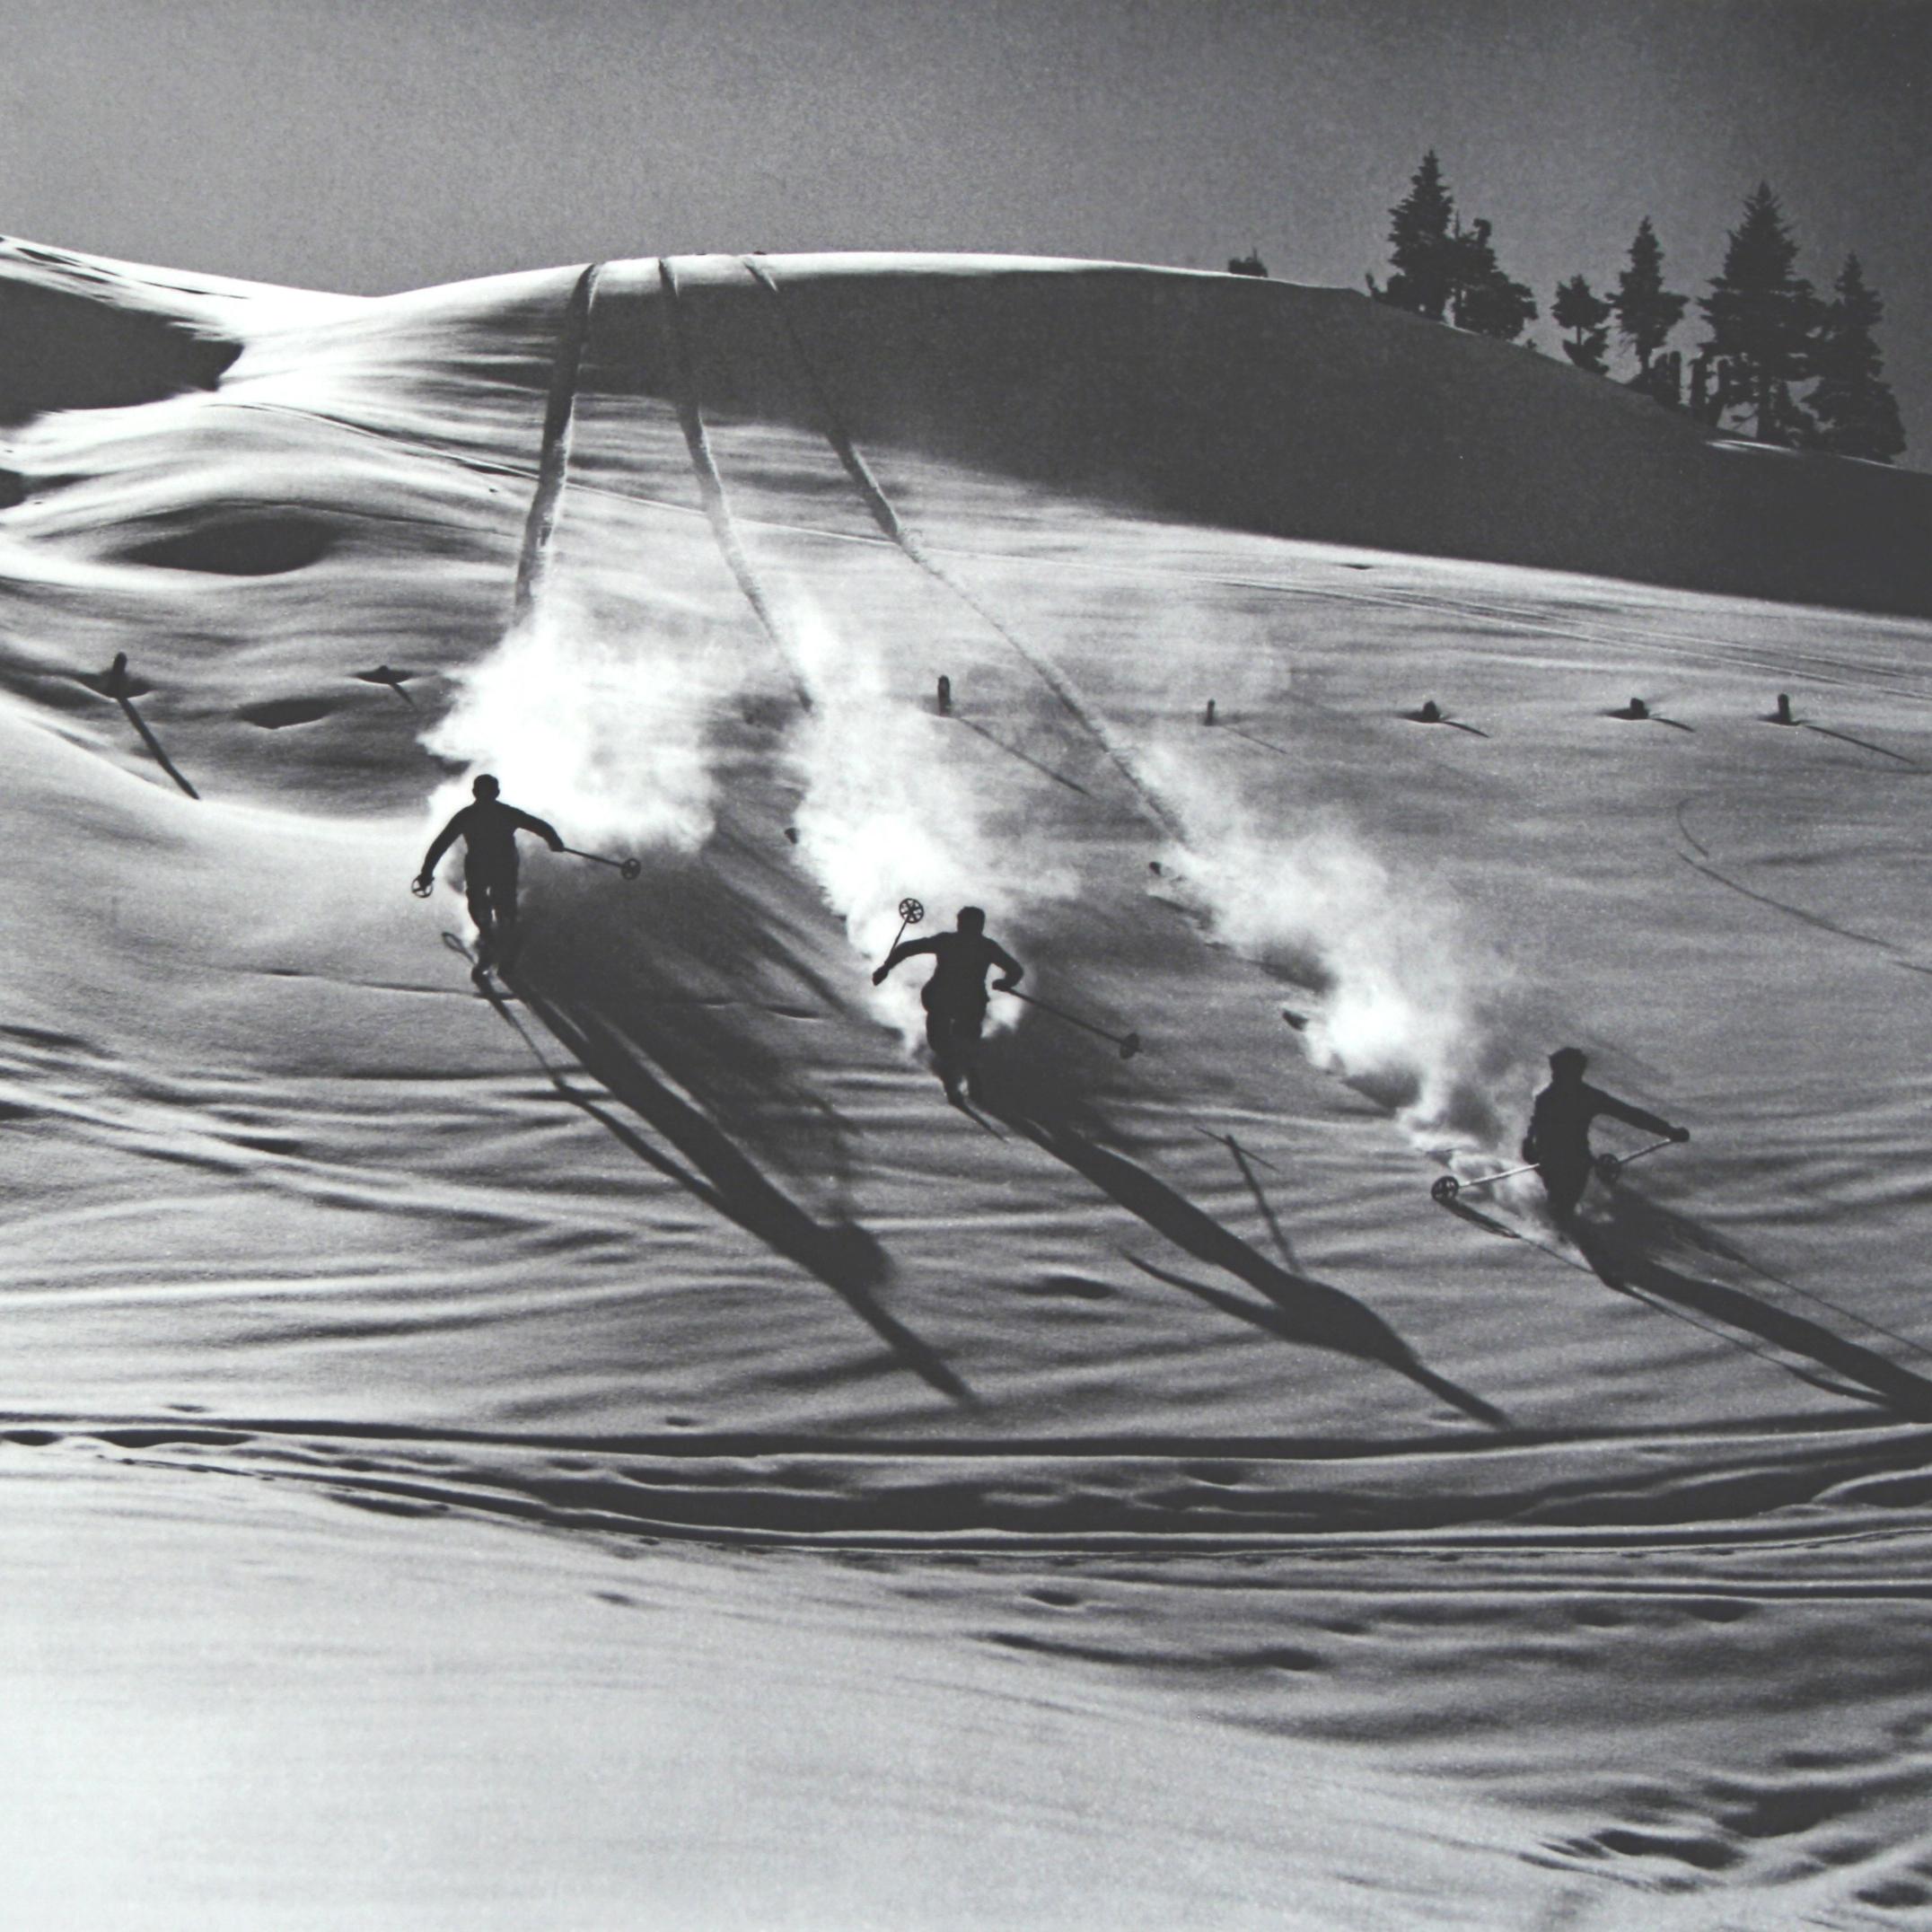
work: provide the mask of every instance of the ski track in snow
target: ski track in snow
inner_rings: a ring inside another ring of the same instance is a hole
[[[856,448],[830,395],[790,319],[778,284],[760,264],[742,257],[742,264],[769,298],[795,364],[822,416],[822,431],[867,509],[889,542],[977,616],[1026,663],[1080,730],[1099,748],[1161,830],[1177,842],[1186,844],[1186,833],[1178,815],[1144,775],[1111,730],[1042,654],[1029,645],[980,599],[939,563],[904,523]]]
[[[1864,1506],[1932,1480],[1932,1432],[1870,1419],[1768,1433],[1774,1418],[1728,1429],[1481,1437],[1457,1450],[1432,1443],[1286,1443],[1246,1438],[869,1439],[857,1446],[812,1438],[680,1432],[628,1437],[381,1426],[316,1418],[0,1411],[0,1438],[30,1446],[97,1445],[221,1473],[276,1477],[543,1524],[744,1546],[999,1552],[1023,1562],[1040,1554],[1259,1554],[1393,1565],[1420,1556],[1492,1559],[1495,1590],[1535,1594],[1588,1587],[1696,1594],[1694,1578],[1661,1582],[1619,1567],[1631,1554],[1755,1553],[1752,1590],[1775,1597],[1925,1598],[1932,1590],[1932,1549],[1912,1523],[1875,1530]],[[1627,1519],[1602,1521],[1600,1485],[1618,1484]],[[1713,1512],[1706,1492],[1715,1489],[1737,1513]],[[1700,1466],[1695,1484],[1682,1479],[1687,1452]],[[1552,1559],[1577,1567],[1552,1576]]]
[[[747,602],[786,670],[801,709],[810,712],[813,701],[795,644],[769,601],[739,537],[726,491],[711,453],[705,428],[689,323],[684,312],[673,262],[662,257],[657,264],[663,295],[662,312],[666,350],[676,379],[678,408],[693,468],[717,545]]]
[[[572,288],[562,321],[542,430],[538,472],[518,560],[513,603],[513,623],[527,619],[540,588],[567,470],[578,377],[600,265],[588,265]]]

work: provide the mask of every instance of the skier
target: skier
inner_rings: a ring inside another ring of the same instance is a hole
[[[543,839],[553,851],[564,850],[564,841],[549,824],[499,801],[499,781],[487,773],[473,780],[474,803],[459,810],[432,842],[414,886],[420,894],[432,890],[436,865],[459,836],[465,843],[464,875],[468,907],[479,931],[478,972],[487,971],[497,958],[499,945],[505,955],[513,944],[516,928],[518,859],[514,835],[521,830]]]
[[[877,986],[905,959],[926,953],[935,955],[937,966],[920,993],[927,1014],[926,1037],[949,1101],[958,1105],[962,1077],[969,1098],[979,1101],[978,1054],[988,999],[985,975],[996,966],[1002,971],[993,987],[1000,991],[1014,990],[1024,969],[984,933],[985,912],[976,906],[959,909],[955,931],[900,943],[872,976]]]
[[[1588,1057],[1576,1047],[1564,1047],[1550,1055],[1551,1082],[1537,1094],[1522,1146],[1524,1160],[1538,1165],[1554,1217],[1561,1227],[1570,1225],[1593,1167],[1588,1128],[1596,1115],[1606,1114],[1678,1144],[1689,1141],[1690,1132],[1641,1109],[1630,1105],[1583,1081]]]

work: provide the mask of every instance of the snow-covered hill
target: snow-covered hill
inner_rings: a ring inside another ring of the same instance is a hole
[[[1,1030],[12,1772],[0,1839],[41,1924],[1751,1924],[1903,1916],[1932,1901],[1925,1593],[1932,1337],[1918,1278],[1928,1243],[1923,781],[1932,756],[1925,478],[1725,444],[1605,383],[1325,291],[1111,266],[907,257],[647,259],[364,300],[230,285],[14,245],[0,259],[13,496],[0,520],[0,675],[12,918]],[[1585,1045],[1596,1079],[1694,1131],[1592,1199],[1580,1249],[1551,1235],[1532,1180],[1445,1212],[1429,1184],[1508,1165],[1545,1053]],[[1051,1006],[1144,1051],[1001,999],[980,1116],[948,1110],[918,1055],[917,972],[870,985],[911,893],[935,926],[973,901]],[[513,1002],[471,989],[460,894],[406,891],[427,839],[482,768],[575,844],[643,871],[531,851]]]

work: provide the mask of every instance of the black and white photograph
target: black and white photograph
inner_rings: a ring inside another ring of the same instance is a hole
[[[0,1932],[1846,1932],[1932,1923],[1932,0],[0,0]]]

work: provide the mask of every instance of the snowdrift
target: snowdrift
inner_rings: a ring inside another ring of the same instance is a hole
[[[10,1711],[1,1845],[42,1924],[1199,1924],[1858,1923],[1932,1902],[1926,1595],[1932,1469],[1922,804],[1932,753],[1921,478],[1725,445],[1605,384],[1320,290],[1100,266],[908,258],[647,259],[364,300],[206,281],[13,245],[0,258],[0,308],[73,314],[5,443],[20,500],[0,513],[0,738],[12,922],[0,1033]],[[871,985],[911,893],[933,927],[976,902],[1051,1007],[995,1004],[980,1108],[950,1111],[921,1059],[917,973]],[[1594,1192],[1574,1243],[1548,1225],[1533,1179],[1500,1183],[1549,1050],[1574,1041],[1606,1085],[1694,1131]],[[430,837],[479,769],[607,865],[531,849],[516,965],[479,992],[453,866],[426,906],[406,891]]]

